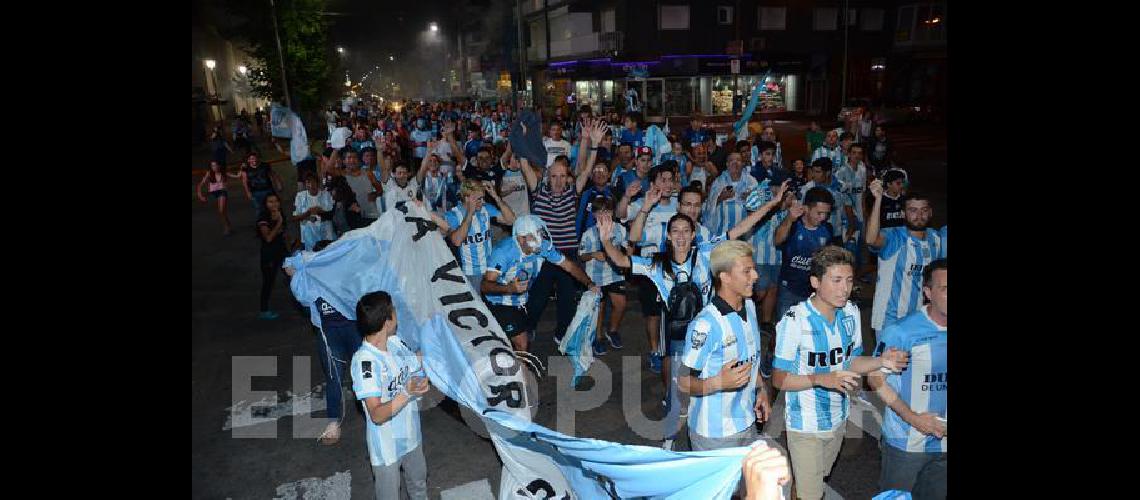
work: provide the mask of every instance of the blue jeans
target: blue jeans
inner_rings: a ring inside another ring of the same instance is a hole
[[[782,319],[789,309],[798,303],[805,300],[809,297],[797,294],[791,290],[781,285],[778,290],[776,311],[773,319],[774,323],[778,323]]]
[[[265,199],[275,191],[271,190],[258,190],[256,191],[251,191],[253,199],[252,201],[255,212],[255,218],[261,217]]]
[[[947,464],[947,453],[907,452],[886,444],[880,444],[882,458],[880,490],[899,490],[910,491],[915,500],[938,499],[945,499],[947,482],[946,470]]]
[[[344,414],[342,394],[342,388],[346,379],[345,374],[354,352],[362,345],[362,338],[354,324],[329,326],[323,329],[314,328],[317,334],[318,351],[326,381],[325,392],[327,414],[328,418],[340,419]]]

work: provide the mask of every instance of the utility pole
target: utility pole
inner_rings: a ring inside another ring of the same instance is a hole
[[[849,21],[848,17],[849,13],[848,4],[848,0],[844,0],[844,11],[843,15],[844,29],[844,49],[843,64],[841,84],[841,107],[846,106],[847,78],[848,54],[848,29]]]
[[[519,80],[515,86],[515,94],[514,98],[515,104],[515,109],[521,109],[521,103],[519,97],[519,89],[525,90],[526,74],[526,53],[525,51],[522,25],[523,19],[522,15],[521,0],[516,0],[517,32],[517,51],[520,65],[519,72]]]
[[[274,0],[269,0],[271,7],[271,12],[280,67],[281,67],[281,72],[282,84],[286,106],[292,110],[290,94],[288,87],[284,60],[281,42],[280,40],[275,9],[275,5]]]

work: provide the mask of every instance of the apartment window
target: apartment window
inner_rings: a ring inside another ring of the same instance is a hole
[[[761,30],[786,30],[786,7],[759,7],[758,11],[758,28]]]
[[[601,33],[608,33],[616,31],[615,9],[607,9],[602,11],[601,18]]]
[[[838,8],[815,8],[813,12],[813,29],[816,31],[832,31],[837,30],[839,10]]]
[[[884,15],[884,9],[872,8],[864,8],[860,20],[860,29],[864,31],[880,31],[883,29]]]
[[[717,17],[719,25],[729,25],[733,23],[733,7],[727,6],[717,6]]]
[[[689,30],[689,5],[662,5],[659,9],[659,21],[658,25],[660,30]]]

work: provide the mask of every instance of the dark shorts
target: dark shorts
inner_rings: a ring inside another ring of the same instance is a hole
[[[662,306],[658,299],[659,295],[656,287],[650,279],[639,275],[630,279],[632,286],[636,286],[638,291],[638,298],[641,304],[641,309],[643,316],[661,316]]]
[[[605,295],[618,294],[625,294],[624,281],[620,281],[601,287],[601,289]]]
[[[213,191],[209,192],[209,197],[211,200],[215,200],[219,198],[225,198],[228,196],[227,191],[223,189],[224,190]]]
[[[512,338],[525,332],[528,321],[525,308],[513,306],[506,306],[494,304],[488,304],[488,307],[493,316],[500,324],[508,338]]]

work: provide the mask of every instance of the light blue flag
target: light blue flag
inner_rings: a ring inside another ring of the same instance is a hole
[[[307,305],[321,296],[350,319],[355,318],[355,304],[367,291],[384,290],[392,295],[397,311],[399,337],[423,354],[425,373],[437,389],[482,417],[503,463],[500,499],[543,494],[550,498],[644,497],[666,499],[708,498],[728,500],[740,481],[742,459],[749,450],[748,446],[701,452],[677,452],[565,435],[530,422],[535,400],[533,382],[528,384],[524,364],[518,359],[502,329],[464,277],[461,269],[424,209],[416,204],[400,203],[368,227],[348,232],[321,252],[303,252],[287,259],[285,265],[295,270],[290,286],[296,298]]]
[[[597,319],[598,306],[601,300],[601,294],[588,290],[582,294],[575,314],[559,347],[560,352],[568,356],[575,370],[575,374],[570,383],[571,388],[575,386],[579,377],[587,372],[594,359],[592,345],[597,328],[598,317]]]
[[[288,139],[292,137],[288,116],[291,111],[287,108],[277,103],[272,103],[270,107],[270,111],[271,133],[273,137]]]
[[[742,115],[741,119],[733,125],[733,134],[740,140],[742,130],[746,130],[749,121],[759,103],[760,97],[763,92],[765,80],[771,75],[770,68],[754,87],[748,104]]]

